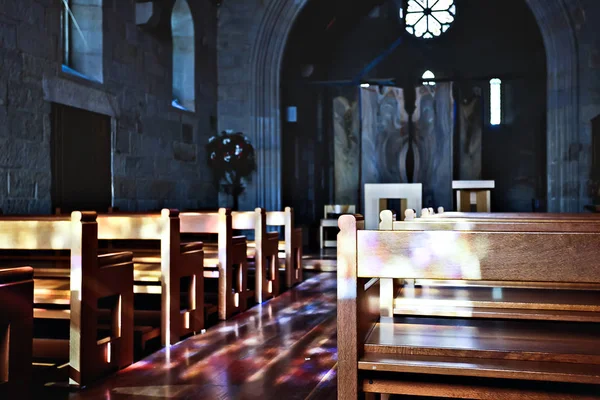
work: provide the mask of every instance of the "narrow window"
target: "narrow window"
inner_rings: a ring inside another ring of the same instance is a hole
[[[172,105],[177,108],[191,111],[195,111],[195,45],[194,24],[191,12],[188,4],[186,0],[177,0],[172,11],[171,21],[173,48],[172,82],[173,92],[173,98]]]
[[[77,75],[84,78],[102,82],[103,76],[103,29],[102,0],[62,0],[61,25],[62,59],[63,71]]]
[[[429,70],[428,70],[424,72],[422,76],[422,81],[423,85],[435,86],[435,82],[433,81],[435,78],[435,76],[433,72]]]
[[[501,86],[502,84],[500,79],[496,78],[490,80],[490,125],[500,125],[502,116],[501,103]]]

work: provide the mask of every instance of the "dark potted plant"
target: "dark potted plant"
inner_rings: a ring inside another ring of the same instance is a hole
[[[256,169],[255,151],[248,138],[241,132],[232,132],[224,131],[219,134],[210,138],[206,148],[208,159],[208,164],[212,171],[214,183],[218,191],[222,191],[233,198],[233,210],[238,210],[239,206],[239,197],[245,191],[247,183],[251,182],[251,178]]]

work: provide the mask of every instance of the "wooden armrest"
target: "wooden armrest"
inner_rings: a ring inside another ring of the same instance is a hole
[[[277,232],[267,232],[266,235],[267,240],[279,241],[279,233]]]
[[[245,244],[246,242],[246,236],[233,236],[232,239],[232,244],[235,245]]]
[[[204,246],[204,242],[191,242],[187,243],[181,243],[180,246],[180,252],[183,253],[203,250]]]
[[[33,278],[33,268],[29,267],[16,267],[14,268],[0,269],[0,284],[4,284],[30,280]]]
[[[110,253],[102,254],[98,255],[98,267],[104,267],[108,265],[116,266],[123,263],[127,263],[132,261],[133,257],[133,252],[119,252],[117,253]]]
[[[34,268],[34,278],[70,278],[70,268]]]

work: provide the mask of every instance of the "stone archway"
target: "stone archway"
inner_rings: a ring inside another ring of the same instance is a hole
[[[220,12],[218,42],[219,94],[219,129],[233,129],[245,131],[256,145],[258,162],[257,176],[241,203],[242,207],[262,206],[268,209],[281,209],[281,167],[280,70],[288,35],[298,15],[308,0],[230,0]],[[581,146],[579,123],[578,51],[574,27],[565,0],[525,0],[531,9],[539,25],[546,49],[548,82],[547,97],[547,185],[548,211],[577,212],[583,210],[580,172],[585,170],[579,160]]]

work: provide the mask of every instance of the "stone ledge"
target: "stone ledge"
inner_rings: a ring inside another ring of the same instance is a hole
[[[84,109],[93,112],[117,118],[120,116],[120,110],[117,102],[114,96],[106,92],[84,84],[62,77],[52,77],[50,78],[44,78],[43,82],[44,100],[69,106]],[[95,85],[95,83],[90,83],[90,85]]]

